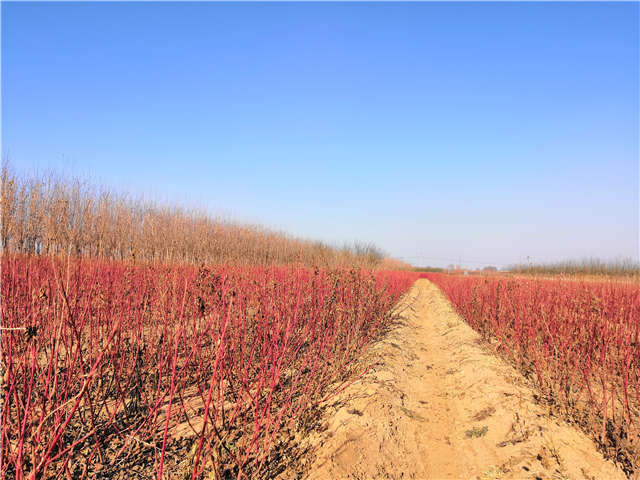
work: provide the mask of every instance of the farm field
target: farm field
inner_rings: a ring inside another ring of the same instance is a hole
[[[2,337],[3,395],[0,460],[2,478],[235,478],[270,478],[283,467],[291,431],[308,428],[316,406],[352,382],[367,365],[355,362],[394,322],[392,308],[416,277],[412,273],[295,267],[197,267],[181,265],[140,264],[72,258],[60,259],[19,255],[2,256]]]
[[[617,281],[542,280],[523,277],[417,274],[412,272],[295,266],[201,266],[7,254],[2,257],[2,334],[3,388],[1,478],[175,478],[441,478],[592,478],[625,478],[637,470],[639,285]]]
[[[323,418],[324,429],[305,439],[307,447],[316,454],[303,471],[303,478],[322,480],[337,478],[390,479],[412,478],[421,479],[623,479],[626,475],[610,461],[606,461],[586,434],[561,420],[536,399],[536,391],[514,367],[495,355],[494,349],[458,315],[444,295],[433,283],[421,278],[415,283],[406,299],[412,305],[397,328],[371,350],[370,354],[378,361],[374,370],[336,398],[328,407]]]
[[[468,275],[413,272],[407,264],[386,257],[372,246],[334,247],[262,229],[222,222],[197,212],[134,202],[125,195],[99,193],[78,182],[21,177],[2,170],[1,355],[0,475],[2,479],[111,478],[171,479],[332,478],[400,478],[409,471],[416,478],[464,478],[489,472],[517,479],[525,472],[575,477],[583,459],[597,472],[637,473],[640,408],[640,288],[635,277],[588,276],[579,280],[546,274],[544,278],[519,274]],[[580,455],[564,451],[557,442],[580,442]],[[517,370],[479,369],[500,359]],[[464,321],[479,334],[469,345],[471,330],[448,330]],[[483,360],[471,370],[462,367],[480,354]],[[553,426],[554,418],[570,422],[575,428]],[[33,212],[49,211],[58,222]],[[352,403],[359,391],[366,400]]]
[[[640,399],[640,286],[637,281],[602,277],[598,280],[592,276],[586,279],[507,277],[472,277],[423,274],[443,291],[458,313],[504,358],[514,365],[537,389],[537,399],[553,414],[564,418],[589,433],[609,458],[614,458],[628,475],[637,471],[640,457],[639,443]]]

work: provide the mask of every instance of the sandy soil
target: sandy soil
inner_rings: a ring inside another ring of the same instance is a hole
[[[419,280],[406,297],[413,307],[403,316],[402,324],[372,349],[370,358],[380,360],[372,371],[330,402],[324,413],[321,428],[300,441],[310,454],[301,459],[298,474],[289,471],[285,478],[305,478],[311,480],[350,479],[623,479],[625,475],[598,453],[593,443],[581,432],[555,418],[551,418],[534,401],[532,392],[513,368],[490,353],[477,334],[456,315],[449,303],[435,286],[426,280]]]

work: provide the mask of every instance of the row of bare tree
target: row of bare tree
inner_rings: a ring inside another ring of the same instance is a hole
[[[163,206],[153,201],[147,201],[93,186],[87,182],[76,178],[62,178],[52,174],[33,176],[18,175],[5,163],[2,168],[1,181],[1,199],[0,240],[3,251],[43,255],[69,254],[73,255],[124,260],[131,259],[146,261],[267,265],[298,263],[323,266],[356,266],[370,268],[395,266],[372,245],[355,245],[351,247],[335,248],[322,243],[304,240],[256,226],[239,224],[211,217],[205,212],[170,206]]]

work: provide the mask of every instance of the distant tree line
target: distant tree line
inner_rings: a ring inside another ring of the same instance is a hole
[[[414,266],[413,271],[417,272],[430,273],[439,273],[444,272],[444,269],[439,267],[433,267],[427,266],[425,267],[415,267]]]
[[[78,178],[62,178],[53,174],[37,176],[22,176],[15,173],[5,162],[1,172],[0,225],[0,243],[2,251],[41,255],[70,255],[124,260],[129,259],[155,262],[220,263],[270,265],[297,263],[324,266],[356,266],[366,268],[395,268],[403,265],[388,258],[372,244],[358,244],[337,248],[320,242],[304,240],[254,225],[243,225],[213,217],[203,211],[186,209],[178,206],[169,206],[96,187]]]
[[[518,273],[533,274],[553,274],[576,275],[608,275],[631,276],[640,275],[640,263],[631,259],[623,259],[611,261],[606,261],[594,258],[579,260],[536,264],[532,263],[510,266],[509,271]]]

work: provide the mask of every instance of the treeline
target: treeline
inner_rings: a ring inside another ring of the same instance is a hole
[[[625,276],[635,276],[640,275],[640,263],[631,259],[624,259],[613,261],[606,261],[594,258],[580,260],[538,264],[530,264],[516,265],[509,268],[511,272],[530,274],[551,274],[574,275],[602,275]]]
[[[45,255],[68,255],[125,260],[219,264],[257,265],[302,264],[334,267],[339,266],[356,266],[366,268],[387,268],[401,266],[388,259],[374,246],[357,244],[349,247],[337,248],[318,242],[304,240],[256,226],[239,224],[211,217],[205,212],[174,206],[169,206],[96,187],[78,178],[62,178],[52,174],[36,176],[20,176],[4,163],[1,176],[1,203],[0,240],[3,252]]]
[[[439,267],[432,267],[428,266],[426,267],[416,267],[412,268],[412,271],[416,272],[425,273],[440,273],[444,272],[444,269]]]

